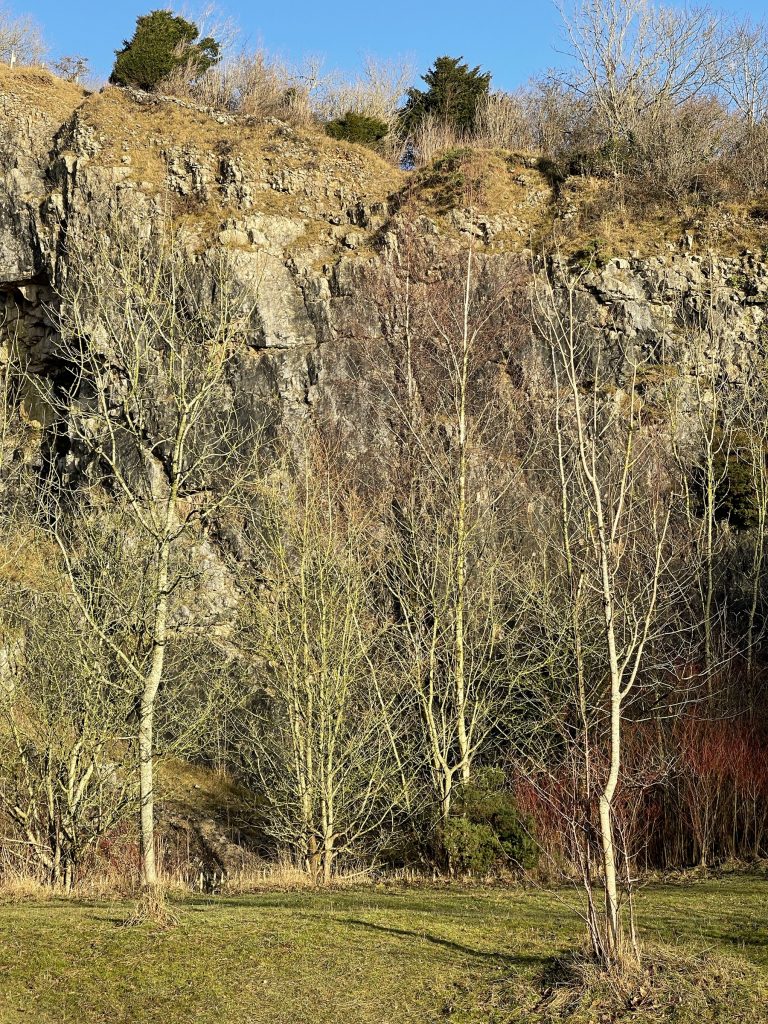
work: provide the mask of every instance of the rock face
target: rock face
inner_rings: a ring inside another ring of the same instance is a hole
[[[138,233],[161,211],[170,211],[191,248],[198,252],[226,250],[236,274],[257,287],[252,337],[238,362],[236,389],[245,403],[275,401],[285,422],[311,416],[339,431],[352,458],[377,454],[385,444],[384,413],[370,380],[392,371],[383,314],[374,294],[399,256],[397,239],[404,228],[416,232],[433,255],[437,274],[443,249],[472,243],[489,260],[525,251],[558,213],[556,199],[544,176],[531,166],[500,167],[493,209],[463,209],[460,198],[427,180],[420,194],[406,175],[365,150],[276,122],[256,123],[196,108],[175,100],[112,88],[92,96],[41,71],[0,69],[0,346],[23,346],[32,371],[53,380],[61,370],[50,312],[59,282],[68,276],[67,233],[117,208]],[[727,340],[721,373],[737,379],[765,349],[768,264],[752,252],[726,256],[697,252],[691,236],[678,245],[591,265],[579,273],[580,315],[618,358],[635,350],[693,373],[684,322],[720,320]],[[39,398],[30,395],[25,415],[34,423],[46,422]]]
[[[48,311],[55,302],[57,283],[68,276],[67,233],[115,209],[135,231],[168,208],[194,251],[225,249],[236,274],[253,286],[257,297],[252,336],[239,362],[239,393],[256,404],[275,398],[285,418],[306,416],[312,407],[325,406],[339,416],[349,409],[349,436],[360,435],[359,408],[339,399],[337,383],[346,391],[356,339],[377,333],[364,281],[378,260],[370,244],[390,216],[389,202],[400,186],[401,173],[356,148],[339,146],[276,122],[255,126],[141,94],[112,90],[90,97],[44,73],[0,70],[0,344],[25,348],[32,372],[56,375],[56,337]],[[39,421],[38,411],[30,409],[29,418]]]
[[[766,311],[768,304],[768,264],[747,251],[738,258],[690,253],[629,259],[613,259],[602,268],[585,273],[582,283],[593,325],[614,346],[634,348],[651,360],[671,362],[687,373],[696,373],[696,353],[690,347],[690,327],[715,329],[722,342],[719,346],[719,371],[726,379],[739,380],[756,360],[765,357],[768,334]]]

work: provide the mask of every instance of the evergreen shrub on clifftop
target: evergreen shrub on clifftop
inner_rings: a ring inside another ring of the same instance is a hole
[[[412,88],[407,91],[407,101],[401,112],[403,127],[408,132],[415,130],[426,117],[432,115],[442,123],[460,132],[471,130],[474,126],[479,102],[489,94],[491,74],[481,71],[479,66],[471,68],[458,57],[441,56],[436,59],[433,65],[422,78],[427,86],[426,90]]]
[[[132,39],[124,41],[123,48],[116,52],[116,59],[110,79],[111,84],[137,87],[149,91],[171,73],[181,67],[188,67],[192,77],[198,77],[220,60],[220,46],[211,36],[200,39],[197,25],[167,10],[156,10],[138,18]]]
[[[388,125],[380,119],[351,111],[348,111],[344,116],[329,122],[326,126],[326,131],[329,136],[339,140],[357,143],[369,146],[375,146],[388,134]]]

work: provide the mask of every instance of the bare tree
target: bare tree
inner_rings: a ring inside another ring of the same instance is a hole
[[[250,595],[239,640],[253,662],[250,712],[241,731],[240,750],[250,774],[258,780],[269,807],[266,829],[279,843],[289,848],[315,879],[330,882],[338,857],[364,854],[386,834],[385,824],[392,820],[401,784],[396,763],[391,711],[392,691],[382,684],[382,636],[387,622],[376,614],[375,585],[378,568],[371,518],[352,489],[337,478],[322,445],[308,444],[288,476],[279,476],[272,491],[263,491],[254,514],[260,587]]]
[[[251,117],[273,117],[299,124],[310,122],[312,118],[307,91],[293,70],[263,51],[243,51],[224,58],[201,75],[195,75],[193,70],[184,65],[172,72],[160,85],[164,92],[190,99],[206,106]]]
[[[766,387],[766,367],[762,361],[758,361],[745,381],[745,391],[739,429],[735,437],[734,453],[742,469],[747,475],[747,500],[749,504],[742,527],[747,527],[751,551],[747,575],[748,583],[748,605],[746,638],[747,676],[751,683],[757,661],[758,645],[763,638],[765,625],[759,623],[759,613],[763,599],[766,576],[766,535],[768,531],[768,391]]]
[[[39,27],[30,16],[15,16],[3,6],[0,10],[0,61],[14,65],[33,65],[41,63],[47,51]]]
[[[685,504],[686,532],[693,546],[698,569],[699,620],[702,650],[702,675],[711,696],[714,672],[731,656],[724,628],[724,605],[717,595],[722,589],[721,572],[730,538],[727,504],[729,459],[734,447],[734,434],[743,413],[745,394],[743,386],[734,386],[724,376],[729,331],[726,310],[714,292],[700,310],[692,310],[681,297],[677,301],[677,310],[687,361],[686,372],[680,377],[670,376],[665,388],[670,430],[670,449],[676,459]]]
[[[567,79],[569,86],[587,98],[599,115],[604,131],[612,138],[625,138],[636,128],[640,118],[653,119],[654,111],[669,105],[678,106],[719,83],[721,63],[727,55],[718,32],[718,18],[707,8],[682,9],[655,5],[649,0],[576,0],[558,5],[579,70],[574,77]]]
[[[228,380],[229,367],[250,331],[252,299],[229,270],[224,254],[191,256],[162,220],[140,237],[118,217],[89,232],[70,231],[67,242],[70,276],[62,283],[57,321],[63,339],[61,353],[71,369],[73,383],[57,398],[57,410],[72,453],[77,452],[91,491],[102,490],[119,502],[141,549],[148,552],[142,602],[127,613],[142,642],[129,646],[113,638],[108,625],[83,587],[77,565],[76,537],[66,529],[67,461],[55,465],[60,484],[52,513],[53,533],[64,558],[71,590],[79,609],[122,668],[136,693],[140,774],[142,873],[148,888],[158,883],[154,838],[154,727],[157,696],[165,677],[168,646],[179,624],[180,607],[196,577],[188,554],[193,541],[205,542],[205,529],[222,512],[237,483],[257,472],[260,426],[237,417]]]
[[[517,95],[497,91],[481,97],[476,116],[474,138],[476,143],[487,147],[524,150],[531,149],[533,144],[530,127],[526,117],[522,98]]]
[[[568,278],[557,289],[549,278],[537,279],[534,319],[538,331],[550,347],[553,373],[553,461],[556,468],[559,540],[538,570],[540,600],[555,624],[550,630],[555,642],[547,673],[557,679],[564,666],[571,681],[542,702],[553,721],[570,707],[570,722],[562,733],[569,756],[565,770],[576,775],[578,798],[573,805],[572,826],[588,846],[581,866],[588,896],[590,935],[595,956],[606,966],[617,965],[625,954],[626,937],[622,922],[620,880],[623,870],[617,802],[623,780],[623,739],[626,720],[663,668],[671,640],[679,644],[682,638],[676,609],[685,578],[675,551],[670,523],[676,515],[675,481],[660,454],[663,450],[652,424],[645,423],[637,388],[638,363],[631,353],[612,360],[597,337],[581,329],[576,282]],[[592,896],[593,870],[589,849],[593,833],[597,841],[604,908],[599,910]],[[628,859],[623,885],[631,900],[631,878]],[[572,639],[564,659],[563,638],[570,632]],[[557,627],[558,607],[562,609],[563,625]]]
[[[80,55],[72,54],[74,55],[63,55],[53,62],[52,67],[55,73],[69,82],[79,84],[89,75],[89,65],[88,58]]]
[[[519,317],[515,309],[521,275],[516,264],[497,269],[476,256],[471,247],[448,258],[440,275],[430,276],[422,255],[404,235],[389,287],[384,294],[388,332],[397,377],[387,384],[400,460],[392,495],[387,585],[395,607],[396,627],[392,635],[393,655],[411,695],[423,736],[421,743],[440,823],[446,824],[457,787],[470,781],[473,760],[514,687],[503,653],[510,640],[503,594],[508,540],[500,526],[501,508],[513,498],[511,485],[522,458],[511,443],[513,382],[506,372],[519,342]]]
[[[329,75],[313,100],[313,109],[322,120],[330,120],[343,116],[350,111],[379,119],[389,126],[391,132],[396,129],[401,105],[414,74],[413,67],[406,61],[379,61],[368,55],[364,60],[362,72],[350,81],[339,75]]]
[[[746,18],[745,21],[726,24],[722,32],[721,45],[727,56],[721,88],[730,112],[734,115],[741,129],[737,144],[735,166],[743,172],[750,187],[761,187],[766,179],[768,165],[766,161],[766,143],[768,104],[768,28],[763,20],[755,23]]]
[[[728,24],[723,27],[728,39],[721,37],[720,43],[726,56],[721,86],[738,116],[744,119],[749,132],[753,132],[765,119],[768,108],[768,30],[764,22],[755,23],[747,19],[738,24]]]
[[[52,885],[71,889],[85,853],[129,812],[135,801],[136,772],[131,770],[127,718],[132,698],[107,646],[91,629],[84,616],[70,605],[49,539],[29,528],[15,532],[16,555],[31,567],[47,562],[47,571],[4,576],[2,588],[2,642],[4,669],[0,701],[3,754],[0,764],[0,803],[20,838],[5,837],[14,851],[28,850],[45,870]]]

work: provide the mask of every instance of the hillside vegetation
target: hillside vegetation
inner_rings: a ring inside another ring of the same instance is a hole
[[[401,171],[365,146],[335,141],[311,123],[294,124],[212,109],[172,97],[128,91],[112,87],[94,95],[45,71],[22,67],[11,69],[0,63],[0,91],[12,109],[47,125],[51,135],[74,116],[77,132],[88,133],[93,149],[86,162],[109,173],[102,176],[103,187],[137,188],[150,197],[163,197],[169,189],[176,219],[202,238],[214,239],[246,211],[283,216],[304,222],[306,230],[297,243],[299,248],[335,241],[340,235],[327,222],[350,208],[381,211],[362,253],[375,252],[376,234],[391,213],[399,212],[407,219],[432,218],[445,236],[459,239],[468,232],[492,252],[525,250],[535,256],[555,249],[568,258],[591,252],[603,260],[681,251],[732,257],[746,250],[762,253],[768,190],[727,192],[714,201],[650,191],[640,182],[584,171],[561,178],[549,159],[531,150],[495,148],[456,141],[437,153],[429,164],[412,172]],[[226,195],[214,186],[224,159],[243,180],[248,199],[235,187]],[[173,175],[194,175],[198,185],[179,197]]]
[[[353,82],[288,68],[259,51],[235,53],[202,27],[167,9],[139,17],[105,87],[83,88],[86,59],[69,56],[44,70],[36,37],[18,49],[27,23],[0,13],[0,894],[7,895],[7,1019],[34,1005],[38,1018],[235,1019],[530,1021],[757,1024],[765,1014],[764,866],[768,858],[768,235],[768,25],[645,0],[569,0],[561,10],[576,60],[512,93],[493,91],[491,71],[439,55],[421,80],[371,61]],[[704,878],[700,885],[647,885],[658,878]]]

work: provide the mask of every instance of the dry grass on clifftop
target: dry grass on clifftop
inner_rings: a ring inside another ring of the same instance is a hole
[[[26,114],[36,117],[44,116],[56,128],[68,119],[87,94],[85,89],[75,84],[64,81],[42,67],[24,67],[12,68],[8,65],[0,62],[0,116],[10,108],[19,111],[26,110]]]

